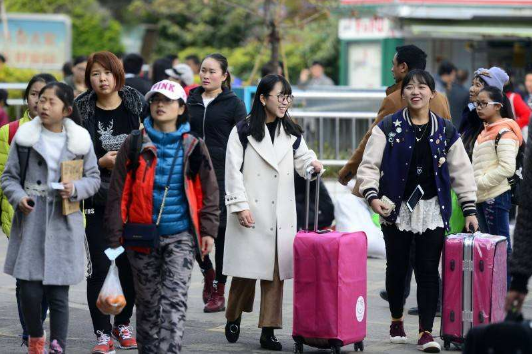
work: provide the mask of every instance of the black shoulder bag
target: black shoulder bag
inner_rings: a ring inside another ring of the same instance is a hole
[[[169,173],[168,179],[165,188],[161,206],[159,211],[157,220],[155,224],[144,224],[127,222],[124,226],[122,238],[122,243],[124,247],[134,247],[156,249],[159,245],[160,236],[158,229],[170,185],[171,179],[179,153],[181,149],[181,141],[180,141],[176,150]]]

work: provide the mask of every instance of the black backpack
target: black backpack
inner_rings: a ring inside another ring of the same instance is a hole
[[[141,152],[143,140],[142,137],[142,132],[139,130],[134,130],[129,134],[131,134],[131,138],[128,153],[128,157],[130,164],[128,167],[128,172],[133,171],[131,176],[134,181],[136,178],[136,171],[139,165],[139,159]]]
[[[508,182],[511,187],[511,201],[513,205],[519,205],[519,198],[520,186],[523,179],[523,167],[525,155],[525,151],[526,145],[524,140],[520,147],[516,156],[516,168],[515,172],[513,176],[508,178]],[[502,128],[498,133],[495,139],[495,149],[496,155],[499,142],[504,134],[512,131],[507,128]]]

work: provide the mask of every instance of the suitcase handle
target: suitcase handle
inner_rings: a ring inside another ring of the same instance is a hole
[[[309,167],[306,172],[305,176],[306,182],[305,205],[305,227],[304,231],[309,232],[310,202],[310,184],[313,177],[316,176],[315,202],[314,228],[313,232],[318,232],[318,226],[319,204],[319,195],[321,178],[321,174],[315,172],[313,167]]]

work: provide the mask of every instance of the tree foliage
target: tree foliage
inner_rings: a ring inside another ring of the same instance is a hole
[[[39,13],[46,13],[55,14],[60,13],[70,15],[72,22],[72,47],[73,56],[87,55],[95,51],[104,50],[108,50],[119,54],[123,52],[123,47],[120,41],[122,28],[119,22],[114,19],[108,11],[101,7],[96,0],[41,0],[37,1],[33,0],[5,0],[7,12]]]
[[[128,18],[157,25],[158,31],[158,39],[155,54],[159,56],[178,52],[181,58],[189,54],[196,54],[201,57],[214,51],[220,52],[227,56],[233,72],[245,80],[249,79],[254,67],[259,68],[270,60],[271,49],[266,40],[269,34],[268,18],[264,8],[265,0],[133,0],[127,10],[130,14]],[[338,51],[337,24],[330,12],[338,2],[333,0],[273,0],[273,18],[281,39],[280,61],[285,59],[291,81],[296,81],[300,70],[316,59],[324,62],[328,74],[335,79],[338,69]]]

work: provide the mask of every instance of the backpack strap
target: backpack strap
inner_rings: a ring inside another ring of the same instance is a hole
[[[11,122],[8,127],[9,129],[8,141],[8,145],[11,145],[13,139],[20,125],[20,121],[18,120]]]
[[[497,149],[499,142],[504,134],[511,131],[511,130],[507,128],[502,128],[498,133],[495,139],[495,151],[497,154]]]
[[[20,182],[22,187],[24,188],[28,165],[29,161],[30,147],[18,146],[17,145],[17,150],[19,158],[20,174]]]
[[[130,162],[129,169],[132,173],[132,179],[135,180],[136,176],[136,172],[139,166],[139,159],[142,147],[142,132],[139,130],[133,130],[131,133],[131,137],[128,154],[128,159]]]

